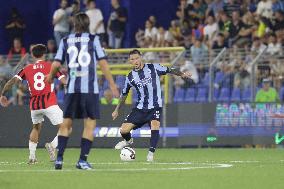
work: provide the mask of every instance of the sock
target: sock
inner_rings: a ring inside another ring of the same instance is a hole
[[[29,150],[30,152],[29,159],[35,159],[36,158],[35,155],[36,150],[37,146],[37,143],[35,143],[29,140]]]
[[[151,130],[151,134],[150,145],[149,151],[154,153],[156,149],[157,144],[159,140],[159,130]]]
[[[80,160],[88,161],[87,160],[87,158],[88,156],[93,142],[85,138],[82,138],[81,141],[81,149]]]
[[[56,136],[51,143],[50,143],[53,148],[57,148],[58,144],[58,135],[56,135]]]
[[[129,141],[131,138],[131,133],[122,134],[121,132],[121,136],[127,141]]]
[[[58,151],[57,155],[57,159],[62,160],[63,160],[63,156],[68,140],[69,137],[61,136],[59,134],[58,139],[58,145],[57,147]]]

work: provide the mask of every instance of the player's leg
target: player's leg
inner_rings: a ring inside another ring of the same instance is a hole
[[[119,150],[123,148],[124,147],[131,145],[133,142],[133,140],[131,136],[131,130],[136,126],[132,123],[125,122],[125,124],[124,122],[120,128],[120,131],[121,135],[124,140],[116,144],[115,149],[118,149]]]
[[[88,119],[84,119],[84,128],[81,140],[81,144],[80,145],[81,149],[79,161],[77,163],[76,167],[79,169],[91,169],[91,166],[88,164],[87,159],[88,156],[90,152],[94,138],[94,135],[93,135],[95,127],[96,127],[96,120],[94,119],[86,118]]]
[[[29,160],[28,164],[33,164],[37,163],[36,154],[36,150],[38,142],[41,129],[42,126],[41,123],[37,123],[39,124],[33,124],[33,127],[29,137]]]
[[[147,157],[147,161],[153,161],[154,159],[154,155],[159,139],[160,136],[159,135],[160,121],[156,120],[152,120],[150,124],[151,126],[151,131],[150,146],[149,151]]]

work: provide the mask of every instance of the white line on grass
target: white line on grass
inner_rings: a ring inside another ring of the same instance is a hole
[[[98,169],[96,168],[88,171],[97,172],[109,172],[136,171],[178,171],[185,170],[202,169],[206,169],[225,168],[229,168],[233,166],[232,164],[217,164],[201,163],[197,163],[202,166],[188,167],[179,167],[159,168],[122,168],[104,169],[100,168]],[[0,173],[19,172],[59,172],[57,173],[64,172],[68,172],[81,171],[79,170],[73,169],[53,170],[49,169],[51,170],[46,169],[46,170],[41,169],[35,170],[21,170],[17,169],[13,170],[9,169],[11,170],[0,170]],[[148,163],[147,164],[159,164],[166,165],[166,164],[173,165],[194,165],[190,162],[179,162],[175,163],[173,162],[171,163]],[[109,162],[111,163],[92,163],[95,164],[126,164],[124,163],[113,163]],[[140,162],[143,164],[146,164],[147,163],[145,163]]]

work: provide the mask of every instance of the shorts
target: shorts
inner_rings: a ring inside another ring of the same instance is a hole
[[[64,118],[79,119],[83,119],[87,118],[94,119],[99,119],[100,117],[100,113],[99,109],[100,105],[99,96],[98,94],[75,93],[71,94],[67,94],[65,95],[64,104]]]
[[[138,128],[141,128],[144,124],[148,123],[150,127],[152,125],[150,124],[152,120],[156,120],[160,122],[161,115],[162,111],[162,108],[156,108],[148,110],[142,110],[137,108],[133,108],[131,112],[126,118],[124,122],[125,123],[131,123],[135,125],[134,130]]]
[[[44,116],[46,116],[50,121],[53,125],[58,125],[62,123],[63,123],[63,112],[58,105],[54,105],[45,109],[33,110],[31,110],[31,117],[33,124],[38,124],[43,122],[44,120]]]

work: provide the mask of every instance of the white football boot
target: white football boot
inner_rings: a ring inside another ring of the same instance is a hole
[[[132,138],[128,141],[124,140],[116,144],[115,148],[116,150],[120,150],[125,147],[130,145],[133,144],[133,138]]]
[[[149,150],[147,157],[147,162],[153,162],[154,160],[154,153],[150,151]]]

